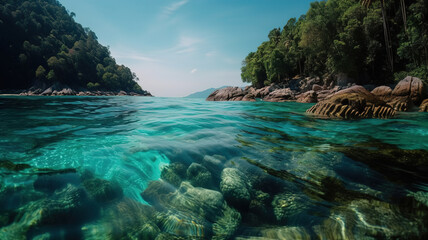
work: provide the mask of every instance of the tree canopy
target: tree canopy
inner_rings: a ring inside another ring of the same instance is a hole
[[[73,18],[76,14],[68,12],[57,0],[2,0],[0,6],[0,89],[25,89],[33,85],[36,81],[48,84],[59,82],[74,87],[105,90],[118,90],[133,91],[138,93],[143,91],[135,81],[139,79],[125,66],[116,64],[115,59],[111,57],[109,49],[98,42],[95,33],[75,22]]]
[[[290,19],[282,29],[276,28],[270,31],[268,35],[269,40],[261,44],[255,52],[249,53],[242,63],[241,76],[243,81],[251,83],[255,86],[259,87],[271,84],[284,82],[296,76],[316,76],[321,78],[341,73],[346,75],[361,84],[373,83],[378,84],[386,84],[402,78],[406,75],[412,75],[427,80],[428,70],[428,0],[406,0],[374,1],[344,0],[313,1],[307,13],[298,19],[294,18]]]

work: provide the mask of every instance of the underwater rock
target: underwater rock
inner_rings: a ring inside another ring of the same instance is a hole
[[[285,227],[270,228],[261,230],[261,236],[268,239],[288,240],[291,239],[306,240],[310,240],[311,236],[305,228],[301,227],[283,226]]]
[[[166,166],[162,169],[161,176],[162,179],[168,182],[176,187],[179,187],[183,179],[185,179],[186,175],[186,167],[184,164],[180,163],[171,163],[170,165]]]
[[[56,191],[50,198],[44,199],[30,203],[22,208],[20,212],[16,217],[14,223],[1,229],[0,230],[0,239],[26,239],[27,232],[32,228],[35,228],[42,225],[54,225],[64,223],[75,223],[82,219],[88,215],[86,208],[87,199],[85,191],[70,184],[61,190]]]
[[[212,177],[211,172],[208,171],[205,167],[200,164],[196,163],[192,163],[187,170],[187,178],[193,186],[197,187],[210,188],[212,187]]]
[[[162,208],[163,199],[164,199],[166,195],[174,193],[176,190],[176,188],[170,184],[164,181],[160,180],[156,181],[151,181],[148,186],[141,194],[142,198],[153,206]]]
[[[275,196],[274,197],[272,203],[273,210],[276,218],[278,222],[284,222],[289,218],[296,215],[301,213],[310,207],[308,206],[309,200],[300,195],[292,193],[283,193]]]
[[[406,215],[399,211],[397,206],[375,200],[360,199],[351,202],[347,205],[336,207],[331,210],[331,214],[329,218],[323,221],[321,225],[314,226],[313,230],[320,239],[423,239],[424,234],[426,234],[426,230],[425,226],[421,220],[405,217]]]
[[[419,111],[422,112],[428,112],[428,99],[424,99],[426,100],[423,100],[419,108]]]
[[[335,150],[342,153],[353,160],[362,162],[367,164],[376,170],[384,174],[391,179],[394,179],[400,181],[411,181],[415,179],[426,179],[426,172],[428,169],[428,150],[422,149],[402,149],[394,145],[378,141],[377,139],[372,141],[364,142],[352,147],[347,146],[345,147],[339,147]]]
[[[161,180],[154,184],[149,184],[149,186],[142,194],[145,200],[148,199],[152,200],[157,199],[154,206],[161,211],[165,211],[161,214],[158,214],[160,223],[161,230],[167,230],[169,234],[179,234],[184,237],[195,236],[203,232],[205,238],[213,234],[216,236],[232,236],[240,222],[240,214],[235,210],[230,208],[225,202],[221,193],[217,191],[192,186],[189,182],[183,181],[179,188],[173,192],[163,184]],[[156,188],[162,191],[156,191]],[[176,216],[174,217],[165,217],[167,216]]]
[[[115,200],[121,198],[123,195],[123,191],[119,184],[111,182],[106,180],[95,178],[92,179],[84,180],[83,184],[87,192],[92,199],[100,203],[103,203]]]
[[[93,240],[103,239],[103,240],[126,239],[137,239],[148,240],[155,239],[160,232],[160,230],[157,225],[153,221],[155,212],[152,207],[148,206],[127,198],[122,198],[121,200],[106,206],[103,210],[99,220],[85,225],[81,228],[84,239]]]
[[[168,211],[169,212],[161,213],[157,214],[156,218],[159,225],[163,232],[173,235],[180,236],[185,236],[193,238],[203,238],[208,236],[206,234],[207,230],[203,223],[198,223],[198,220],[189,216],[183,215],[185,214],[175,213]]]
[[[223,206],[223,213],[212,226],[213,230],[213,240],[221,240],[230,239],[237,230],[238,229],[241,222],[241,214],[236,210],[230,207],[225,203]]]
[[[66,186],[67,186],[67,184],[79,185],[80,183],[80,176],[76,173],[74,172],[70,173],[66,172],[66,173],[41,174],[38,177],[35,181],[33,185],[35,190],[41,191],[44,192],[51,193]]]
[[[207,169],[211,170],[214,174],[218,172],[221,172],[223,168],[223,164],[226,160],[226,158],[224,156],[220,155],[216,155],[208,156],[210,155],[205,155],[203,159],[202,163]]]
[[[342,90],[336,93],[327,99],[320,102],[307,110],[306,112],[322,117],[346,119],[376,118],[389,118],[395,116],[395,110],[391,107],[361,86],[353,86],[353,87]]]
[[[251,187],[247,178],[242,172],[235,168],[226,168],[222,170],[221,176],[220,189],[223,194],[225,199],[230,205],[239,209],[246,209],[250,202],[250,192],[249,190]]]

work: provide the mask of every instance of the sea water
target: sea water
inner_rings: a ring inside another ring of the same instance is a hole
[[[209,171],[212,176],[211,190],[220,192],[221,173],[223,168],[236,168],[246,176],[251,197],[250,202],[242,208],[229,204],[240,212],[241,218],[235,230],[224,238],[270,237],[274,238],[295,236],[315,238],[337,234],[338,238],[352,235],[376,237],[379,230],[384,236],[393,238],[398,230],[390,229],[396,227],[387,216],[367,216],[355,209],[355,220],[348,220],[345,209],[370,208],[376,205],[398,206],[402,199],[408,199],[410,194],[424,195],[428,190],[428,180],[425,169],[405,162],[397,163],[389,159],[404,151],[401,161],[425,161],[422,167],[426,167],[428,146],[428,113],[398,113],[393,119],[372,119],[349,121],[319,119],[304,113],[312,104],[253,102],[209,102],[202,99],[134,97],[0,97],[0,192],[0,217],[0,233],[8,230],[11,225],[19,223],[28,226],[28,231],[22,234],[28,238],[47,233],[54,238],[88,238],[83,229],[102,216],[80,220],[72,234],[67,232],[67,224],[38,223],[34,225],[23,223],[22,215],[30,211],[28,206],[35,202],[51,198],[60,188],[45,192],[40,197],[30,198],[24,197],[40,191],[33,186],[42,174],[55,175],[71,172],[80,176],[88,172],[94,177],[116,183],[123,191],[123,198],[142,205],[151,206],[141,195],[151,182],[161,179],[161,172],[172,163],[178,163],[187,168],[193,163],[199,163]],[[195,236],[185,231],[168,232],[174,236],[209,238],[215,236],[212,220],[207,220],[205,234]],[[426,215],[418,214],[402,218],[414,220],[416,225],[426,223]],[[208,156],[218,158],[221,167],[215,169],[203,160]],[[409,236],[423,237],[427,230],[417,226]],[[171,228],[153,221],[160,233]],[[396,224],[398,229],[403,212],[396,210]],[[328,187],[339,188],[343,192],[330,195]],[[302,207],[292,208],[293,202],[294,198]],[[278,201],[284,201],[284,212],[278,205]],[[325,183],[324,179],[334,179],[331,185]],[[342,225],[347,221],[359,223],[352,225]],[[82,188],[81,184],[71,181],[77,188]],[[376,155],[384,149],[392,151]],[[108,235],[113,238],[123,238],[119,235]],[[19,204],[11,204],[17,197]],[[97,229],[98,233],[111,230]],[[185,175],[179,182],[187,181]],[[257,178],[270,180],[258,182]],[[421,159],[411,160],[412,155]],[[201,221],[204,216],[195,216]],[[45,230],[36,230],[48,226]],[[54,229],[63,229],[61,233]],[[413,150],[420,151],[414,155]]]

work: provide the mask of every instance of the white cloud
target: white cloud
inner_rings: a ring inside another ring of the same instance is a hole
[[[164,52],[172,52],[176,54],[181,54],[190,53],[198,51],[198,46],[203,42],[201,39],[194,37],[185,36],[181,36],[178,42],[174,47],[164,50]]]
[[[164,8],[163,15],[166,16],[166,17],[171,15],[180,8],[187,3],[188,3],[188,0],[181,0],[183,1],[176,2],[171,4]]]
[[[193,68],[190,72],[190,74],[193,74],[197,72],[197,71],[196,67],[194,70]]]
[[[212,51],[208,52],[204,55],[207,57],[212,57],[217,55],[217,52],[215,51]]]

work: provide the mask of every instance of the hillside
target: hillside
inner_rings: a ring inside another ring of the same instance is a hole
[[[0,90],[25,89],[36,86],[67,86],[73,89],[97,91],[97,90],[118,92],[122,91],[146,94],[137,83],[138,78],[128,67],[117,64],[110,54],[108,47],[102,46],[97,40],[95,33],[75,22],[73,18],[76,14],[68,12],[57,0],[34,0],[30,1],[20,0],[2,0],[0,7],[0,47],[1,51],[0,60]]]
[[[269,40],[261,44],[255,51],[248,54],[243,63],[241,76],[243,81],[251,83],[258,88],[272,84],[282,84],[296,76],[305,77],[320,77],[326,86],[334,83],[339,75],[343,79],[349,79],[358,84],[388,84],[402,79],[408,75],[418,77],[426,81],[428,73],[428,0],[420,0],[363,1],[355,0],[328,0],[312,2],[306,14],[297,19],[293,18],[288,21],[283,28],[276,28],[270,31],[268,35]]]

